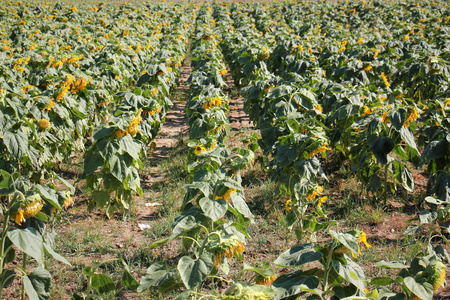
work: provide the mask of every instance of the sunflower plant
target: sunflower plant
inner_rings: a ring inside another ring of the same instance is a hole
[[[4,170],[0,170],[1,175],[0,188],[0,210],[3,220],[2,231],[0,237],[0,298],[3,289],[12,283],[16,277],[20,277],[22,281],[21,296],[23,300],[27,294],[29,298],[38,297],[44,299],[48,299],[50,295],[51,277],[46,264],[46,256],[50,257],[70,265],[66,259],[53,250],[54,240],[56,234],[47,224],[57,211],[68,207],[73,203],[69,192],[65,193],[57,192],[50,186],[45,186],[34,184],[28,179],[17,173],[10,174]],[[15,260],[17,250],[21,255],[22,266],[18,267],[12,267],[8,264]],[[30,265],[36,265],[30,273]]]

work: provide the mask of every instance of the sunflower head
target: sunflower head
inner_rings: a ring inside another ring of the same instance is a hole
[[[230,234],[228,235],[222,236],[219,238],[212,239],[208,246],[208,251],[215,255],[215,263],[214,267],[216,268],[222,261],[225,256],[229,259],[233,257],[238,257],[240,260],[242,257],[242,255],[245,249],[244,245],[235,234]]]
[[[41,119],[40,121],[39,119],[38,125],[39,129],[44,130],[46,130],[50,128],[50,124],[49,120],[45,119]]]

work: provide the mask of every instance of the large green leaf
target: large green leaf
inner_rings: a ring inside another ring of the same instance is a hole
[[[395,144],[394,143],[390,138],[381,136],[369,136],[368,139],[370,149],[373,153],[379,163],[383,164],[387,164],[388,160],[387,161],[387,156],[393,149]]]
[[[115,291],[116,287],[114,281],[108,276],[104,274],[94,273],[91,276],[91,286],[96,289],[99,295],[103,295],[110,292]]]
[[[218,220],[222,217],[224,216],[227,211],[228,207],[228,203],[222,198],[218,198],[217,200],[213,200],[208,197],[204,197],[199,200],[199,205],[207,217],[210,217],[214,222]]]
[[[104,161],[100,153],[96,152],[95,146],[94,148],[86,152],[84,162],[84,171],[87,176],[92,175],[98,169],[103,166],[104,162]]]
[[[314,109],[314,105],[316,102],[314,94],[310,91],[306,89],[301,89],[293,95],[294,100],[300,105],[306,109],[308,110],[312,110]]]
[[[356,286],[360,291],[364,291],[365,285],[364,283],[365,277],[363,269],[360,266],[349,259],[347,259],[348,263],[347,264],[343,264],[339,261],[335,260],[331,263],[336,272],[346,280]]]
[[[418,297],[423,300],[431,300],[433,297],[433,286],[429,283],[428,282],[420,283],[416,282],[414,278],[409,276],[404,278],[404,282],[408,289],[412,292]]]
[[[172,235],[169,237],[172,239],[178,236],[178,235],[195,227],[205,219],[204,215],[202,215],[202,211],[197,207],[194,206],[189,209],[185,211],[179,216],[175,218],[174,222],[172,226]]]
[[[387,262],[383,260],[373,265],[376,267],[383,268],[387,268],[402,269],[410,267],[404,263],[401,261],[397,261]]]
[[[44,246],[42,237],[40,233],[33,227],[29,227],[24,229],[15,228],[8,231],[8,237],[17,248],[23,252],[36,259],[39,264],[43,264],[44,254]]]
[[[403,140],[412,148],[418,152],[418,149],[414,139],[413,133],[406,127],[402,127],[400,130],[400,134]]]
[[[193,289],[205,280],[210,273],[213,268],[214,264],[214,256],[208,252],[204,252],[199,258],[195,260],[188,256],[183,256],[179,261],[178,266],[178,270],[182,280],[185,285],[187,289]]]
[[[142,292],[150,287],[154,287],[158,286],[162,284],[174,276],[176,274],[173,272],[167,271],[162,263],[158,262],[153,264],[147,269],[147,270],[145,274],[142,278],[139,286],[137,289],[138,292]]]
[[[113,155],[114,156],[120,149],[119,140],[117,139],[112,140],[108,139],[102,139],[97,142],[95,149],[97,149],[99,154],[101,155],[104,160],[105,161],[109,161]],[[125,138],[124,136],[122,139]]]
[[[122,274],[122,278],[121,282],[122,286],[127,287],[134,291],[136,291],[139,286],[139,282],[132,276],[128,266],[124,266],[124,269]]]
[[[61,255],[54,251],[52,247],[48,244],[44,242],[44,247],[47,254],[51,256],[51,257],[64,263],[70,265],[70,262],[65,258]]]
[[[36,267],[32,273],[28,275],[23,277],[23,283],[27,294],[30,300],[44,300],[50,298],[51,274],[45,269],[41,267]]]
[[[303,274],[303,271],[300,270],[295,272],[283,275],[279,277],[274,281],[272,285],[276,288],[282,291],[273,298],[276,299],[283,299],[290,296],[299,294],[306,291],[319,295],[322,293],[319,289],[317,289],[320,283],[319,279],[315,276],[308,276]]]
[[[137,143],[133,139],[130,135],[123,136],[120,140],[119,145],[120,143],[120,148],[127,153],[133,158],[135,159],[139,159],[139,153],[141,150],[141,144]]]
[[[276,264],[280,266],[287,267],[293,267],[303,265],[303,264],[319,260],[323,255],[321,252],[317,252],[314,248],[314,244],[310,243],[309,244],[299,245],[295,246],[281,254],[274,262]]]
[[[339,242],[344,246],[351,250],[353,253],[357,254],[359,251],[357,239],[352,234],[346,233],[339,233],[332,230],[328,231],[332,237]]]
[[[3,141],[6,147],[9,152],[14,158],[18,160],[19,159],[27,153],[29,147],[28,142],[28,138],[25,134],[20,132],[16,133],[13,133],[8,131],[6,132],[5,132],[3,137]]]
[[[114,127],[107,127],[101,126],[103,127],[96,127],[93,132],[93,138],[96,142],[97,141],[106,136],[108,136],[114,133],[115,129]]]
[[[242,196],[238,194],[233,194],[232,196],[232,200],[234,208],[246,218],[248,219],[252,219],[253,217],[253,215],[247,205],[247,204]]]
[[[109,162],[110,166],[110,170],[111,174],[121,182],[124,182],[129,172],[127,162],[124,155],[117,156],[115,155],[110,158]]]

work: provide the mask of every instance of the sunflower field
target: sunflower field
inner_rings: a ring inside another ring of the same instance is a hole
[[[0,1],[0,218],[0,299],[294,299],[446,299],[450,294],[446,286],[450,222],[450,5],[443,0],[274,1],[154,2]],[[397,221],[401,230],[394,239],[370,229],[384,221],[366,221],[377,212],[385,218],[399,210],[409,211],[407,217]],[[162,167],[157,146],[174,114],[183,115],[175,130],[178,140]],[[141,222],[138,217],[153,197],[159,202],[148,204],[150,225],[138,232],[120,232],[123,225]],[[123,238],[119,242],[110,240],[103,229],[96,237],[89,234],[101,226]],[[362,206],[364,223],[350,221]],[[236,125],[237,114],[249,120],[248,126]],[[79,220],[99,219],[95,226],[79,224]],[[136,251],[127,247],[139,241],[143,246]]]

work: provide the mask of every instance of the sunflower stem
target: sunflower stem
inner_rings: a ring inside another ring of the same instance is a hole
[[[4,212],[4,216],[2,233],[0,243],[0,284],[1,282],[0,291],[0,300],[2,297],[3,286],[4,276],[4,269],[5,249],[5,245],[7,234],[7,232],[9,228],[10,217],[8,212],[4,209],[3,205],[2,204],[2,209]]]
[[[23,254],[22,271],[25,275],[26,277],[26,272],[28,260],[28,255],[25,253],[21,253]],[[25,287],[24,283],[22,283],[21,292],[21,299],[24,300],[25,300]]]

